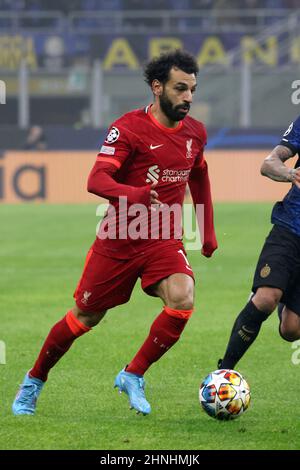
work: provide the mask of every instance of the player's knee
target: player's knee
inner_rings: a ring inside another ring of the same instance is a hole
[[[288,342],[292,342],[300,338],[300,332],[298,331],[296,331],[289,326],[283,323],[282,323],[279,328],[279,332],[281,337],[286,341]]]
[[[188,291],[183,291],[173,294],[172,296],[169,300],[169,306],[174,309],[179,310],[192,310],[194,305],[193,293]]]
[[[98,312],[85,312],[80,309],[76,304],[73,310],[74,316],[82,323],[86,326],[90,328],[91,328],[97,325],[102,319],[106,313],[106,311]]]
[[[274,311],[278,304],[280,300],[282,295],[282,291],[278,289],[272,288],[266,288],[262,287],[264,288],[259,288],[253,297],[252,300],[257,308],[263,312],[267,313],[271,313]]]
[[[298,315],[295,314],[288,309],[287,308],[283,311],[282,318],[279,328],[279,332],[281,337],[285,340],[289,342],[292,342],[300,338],[300,324]]]

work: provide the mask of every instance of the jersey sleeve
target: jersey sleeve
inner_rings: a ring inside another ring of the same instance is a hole
[[[204,150],[205,146],[207,143],[207,134],[206,130],[204,126],[202,126],[201,129],[200,133],[199,151],[198,155],[197,155],[194,163],[193,168],[201,168],[205,165],[204,154]]]
[[[126,128],[117,122],[112,124],[110,128],[107,136],[97,156],[97,161],[105,163],[111,163],[118,169],[120,168],[127,158],[131,155],[133,151],[132,144],[130,140],[130,135]]]
[[[119,120],[111,125],[107,136],[97,156],[97,159],[91,171],[88,179],[87,190],[91,193],[107,199],[111,201],[117,200],[121,196],[126,196],[129,203],[140,203],[148,206],[150,203],[150,196],[151,186],[147,185],[139,187],[132,186],[118,182],[115,178],[115,174],[125,161],[129,157],[134,153],[135,144],[133,135],[125,124]]]
[[[300,152],[300,115],[295,121],[291,123],[283,135],[281,140],[279,144],[287,147],[291,149],[294,153],[295,154]]]

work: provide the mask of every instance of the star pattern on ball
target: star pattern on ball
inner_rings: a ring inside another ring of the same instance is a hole
[[[218,419],[226,420],[238,417],[249,407],[250,399],[250,387],[239,372],[231,370],[222,369],[211,372],[204,380],[201,385],[199,392],[199,396],[200,402],[204,410],[211,416]]]

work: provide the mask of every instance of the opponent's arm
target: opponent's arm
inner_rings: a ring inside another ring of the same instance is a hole
[[[295,154],[291,149],[285,146],[281,145],[277,145],[272,151],[271,153],[264,161],[261,168],[261,174],[275,181],[284,182],[291,182],[300,188],[300,167],[295,169],[290,169],[285,165],[285,161],[293,157]]]

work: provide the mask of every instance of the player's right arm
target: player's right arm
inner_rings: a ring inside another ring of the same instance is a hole
[[[120,197],[127,197],[128,203],[140,203],[148,206],[150,203],[150,186],[135,187],[117,182],[114,178],[114,174],[116,173],[118,168],[111,162],[96,161],[91,171],[88,179],[87,190],[91,193],[109,200],[111,201],[116,200]]]
[[[158,199],[158,195],[154,188],[154,185],[148,185],[137,187],[120,183],[115,179],[115,175],[125,161],[133,152],[133,146],[131,141],[127,134],[125,129],[116,126],[112,126],[109,132],[105,142],[102,146],[94,166],[91,171],[88,179],[87,190],[91,193],[107,199],[111,201],[116,200],[121,196],[126,196],[129,203],[138,203],[146,205],[147,207],[151,204],[160,203]]]
[[[291,158],[295,155],[295,152],[290,148],[282,145],[278,145],[273,149],[271,153],[264,161],[261,168],[261,174],[275,181],[284,182],[292,182],[300,188],[300,168],[290,169],[285,165],[285,161]]]
[[[107,163],[96,161],[92,169],[88,179],[87,190],[91,193],[109,200],[111,201],[116,200],[121,196],[126,196],[129,203],[134,204],[143,204],[148,207],[149,205],[154,204],[162,205],[161,201],[158,198],[158,193],[154,190],[155,184],[154,182],[151,186],[148,185],[140,187],[136,187],[119,183],[113,177],[117,170],[117,168],[111,163]]]

